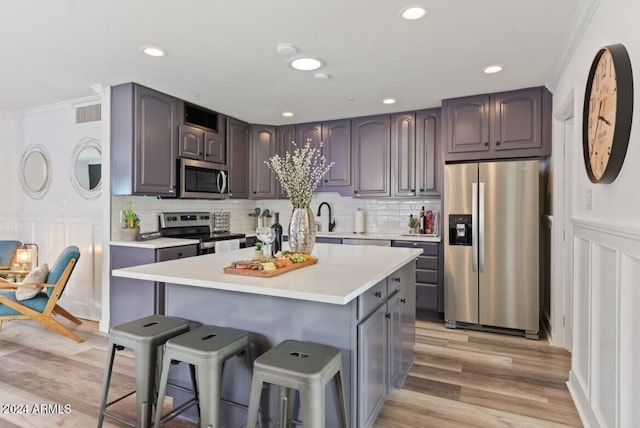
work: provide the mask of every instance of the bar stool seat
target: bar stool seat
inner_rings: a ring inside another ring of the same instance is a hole
[[[137,420],[136,426],[147,427],[151,426],[152,409],[155,404],[157,362],[162,359],[162,345],[171,338],[189,331],[189,321],[181,319],[158,315],[153,315],[113,327],[109,334],[109,340],[106,371],[104,375],[98,428],[102,427],[105,415],[127,425],[134,426],[120,417],[106,412],[106,408],[136,392]],[[117,350],[122,350],[130,347],[135,353],[135,390],[117,399],[107,403],[108,394],[115,355]]]
[[[244,356],[249,375],[249,384],[251,383],[252,365],[249,336],[248,332],[232,328],[206,325],[174,338],[167,340],[163,361],[158,398],[158,402],[163,401],[166,390],[170,365],[174,362],[184,362],[197,368],[197,386],[194,384],[194,392],[198,406],[201,427],[219,427],[220,402],[225,402],[241,407],[247,408],[248,406],[228,401],[221,398],[221,387],[223,370],[225,362],[235,356]],[[162,422],[169,419],[162,417],[161,412],[156,412],[155,427],[160,427]],[[177,412],[170,417],[176,416]]]
[[[297,421],[291,419],[284,397],[289,395],[288,389],[294,389],[299,392],[305,428],[325,428],[325,388],[327,383],[333,379],[337,389],[340,412],[343,427],[348,427],[346,408],[343,386],[341,353],[338,349],[325,345],[315,343],[292,340],[287,340],[274,347],[256,359],[254,365],[254,373],[252,383],[247,427],[255,426],[258,408],[261,397],[263,383],[269,383],[281,386],[281,399],[286,404],[280,406],[280,415],[281,427],[289,427],[289,423]]]

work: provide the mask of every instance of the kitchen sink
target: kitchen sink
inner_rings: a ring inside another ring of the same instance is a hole
[[[438,237],[441,235],[437,234],[403,234],[400,236],[415,237]]]

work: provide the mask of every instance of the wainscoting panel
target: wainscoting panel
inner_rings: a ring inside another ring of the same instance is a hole
[[[626,410],[620,413],[620,427],[630,427],[638,424],[640,420],[640,380],[638,375],[640,358],[640,306],[640,258],[626,254],[622,256],[621,270],[620,311],[620,320],[627,320],[620,323],[620,379],[635,379],[635,381],[622,382],[620,389],[620,408]]]
[[[575,270],[573,277],[575,278],[574,291],[574,330],[572,364],[572,369],[580,385],[581,390],[583,390],[589,399],[590,383],[590,379],[589,375],[590,371],[590,341],[589,333],[591,329],[591,322],[590,311],[584,310],[579,310],[576,308],[589,308],[591,304],[590,268],[591,264],[590,244],[588,240],[576,237],[574,241],[574,250],[575,260],[574,264]]]
[[[573,220],[574,264],[574,344],[572,358],[572,367],[568,386],[585,426],[615,428],[635,426],[640,418],[640,399],[640,373],[636,366],[640,360],[640,335],[637,330],[640,323],[640,291],[638,281],[640,277],[640,231],[613,227],[603,224]]]
[[[99,216],[73,217],[66,216],[46,217],[15,217],[5,216],[0,218],[0,239],[17,239],[23,242],[37,243],[39,250],[39,264],[48,263],[51,267],[61,251],[69,245],[75,245],[79,247],[81,255],[79,262],[72,275],[60,301],[62,306],[77,317],[94,320],[100,320],[101,276],[101,268],[102,246],[96,236],[101,225]]]

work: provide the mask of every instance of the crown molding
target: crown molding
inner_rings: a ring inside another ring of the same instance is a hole
[[[566,69],[577,48],[601,1],[602,0],[580,0],[577,8],[563,42],[563,47],[558,58],[558,61],[551,75],[548,87],[553,94],[559,81]]]

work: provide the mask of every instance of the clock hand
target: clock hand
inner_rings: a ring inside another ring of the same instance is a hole
[[[610,126],[611,125],[609,121],[602,116],[600,116],[599,114],[598,119],[603,121],[608,125]]]
[[[591,145],[590,152],[590,158],[592,157],[593,151],[595,147],[595,140],[596,142],[598,128],[600,121],[598,120],[596,123],[596,127],[595,129],[593,141]],[[602,100],[600,100],[598,114],[598,119],[600,116],[600,115],[602,108]]]

